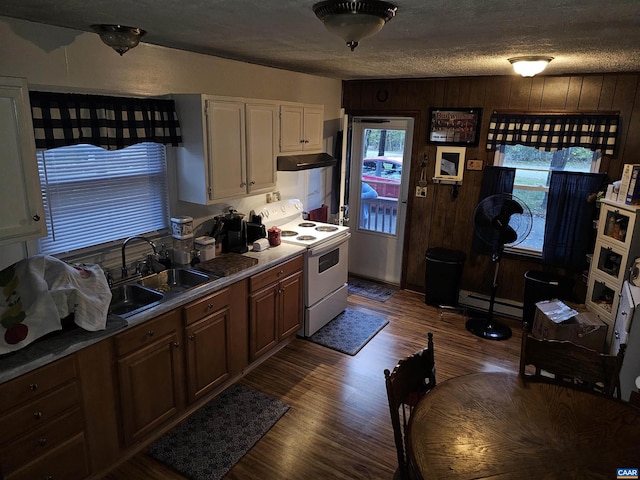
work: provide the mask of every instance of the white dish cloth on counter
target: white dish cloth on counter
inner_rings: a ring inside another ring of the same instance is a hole
[[[43,255],[36,255],[22,260],[0,272],[0,355],[20,349],[37,339],[51,332],[62,329],[61,319],[73,313],[75,323],[83,329],[91,331],[104,330],[111,298],[111,292],[103,272],[98,265],[85,265],[74,267],[54,257]]]

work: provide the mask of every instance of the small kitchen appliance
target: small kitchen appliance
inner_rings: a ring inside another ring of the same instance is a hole
[[[247,231],[246,222],[244,219],[245,214],[237,212],[234,208],[230,208],[229,213],[215,217],[214,220],[222,222],[221,237],[222,235],[222,252],[245,253],[248,251],[247,240]]]
[[[303,295],[304,299],[303,326],[298,333],[308,338],[347,308],[348,288],[348,247],[350,235],[349,227],[308,220],[303,219],[303,203],[297,199],[290,199],[266,204],[259,212],[263,223],[269,230],[274,227],[280,230],[280,239],[282,243],[297,245],[306,248],[304,255],[304,282]]]

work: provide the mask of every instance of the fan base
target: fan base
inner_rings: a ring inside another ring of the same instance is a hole
[[[512,336],[512,331],[508,326],[487,318],[472,318],[466,321],[466,329],[475,335],[485,339],[496,340],[506,340]]]

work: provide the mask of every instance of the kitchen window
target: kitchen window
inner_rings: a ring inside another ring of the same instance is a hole
[[[513,194],[527,204],[533,216],[533,227],[526,240],[510,250],[537,255],[541,255],[543,249],[545,225],[547,214],[547,201],[551,171],[569,171],[576,172],[597,173],[599,169],[601,154],[582,147],[572,147],[551,152],[523,145],[498,145],[494,159],[494,165],[515,168],[516,172],[513,190]]]
[[[107,150],[95,146],[83,144],[38,151],[37,156],[43,199],[45,207],[48,236],[39,241],[39,252],[45,254],[58,254],[119,240],[134,235],[148,234],[168,227],[169,213],[165,146],[158,143],[144,142],[117,150]]]

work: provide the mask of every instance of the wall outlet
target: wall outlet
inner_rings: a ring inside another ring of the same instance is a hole
[[[416,197],[426,197],[427,195],[427,187],[416,186]]]

